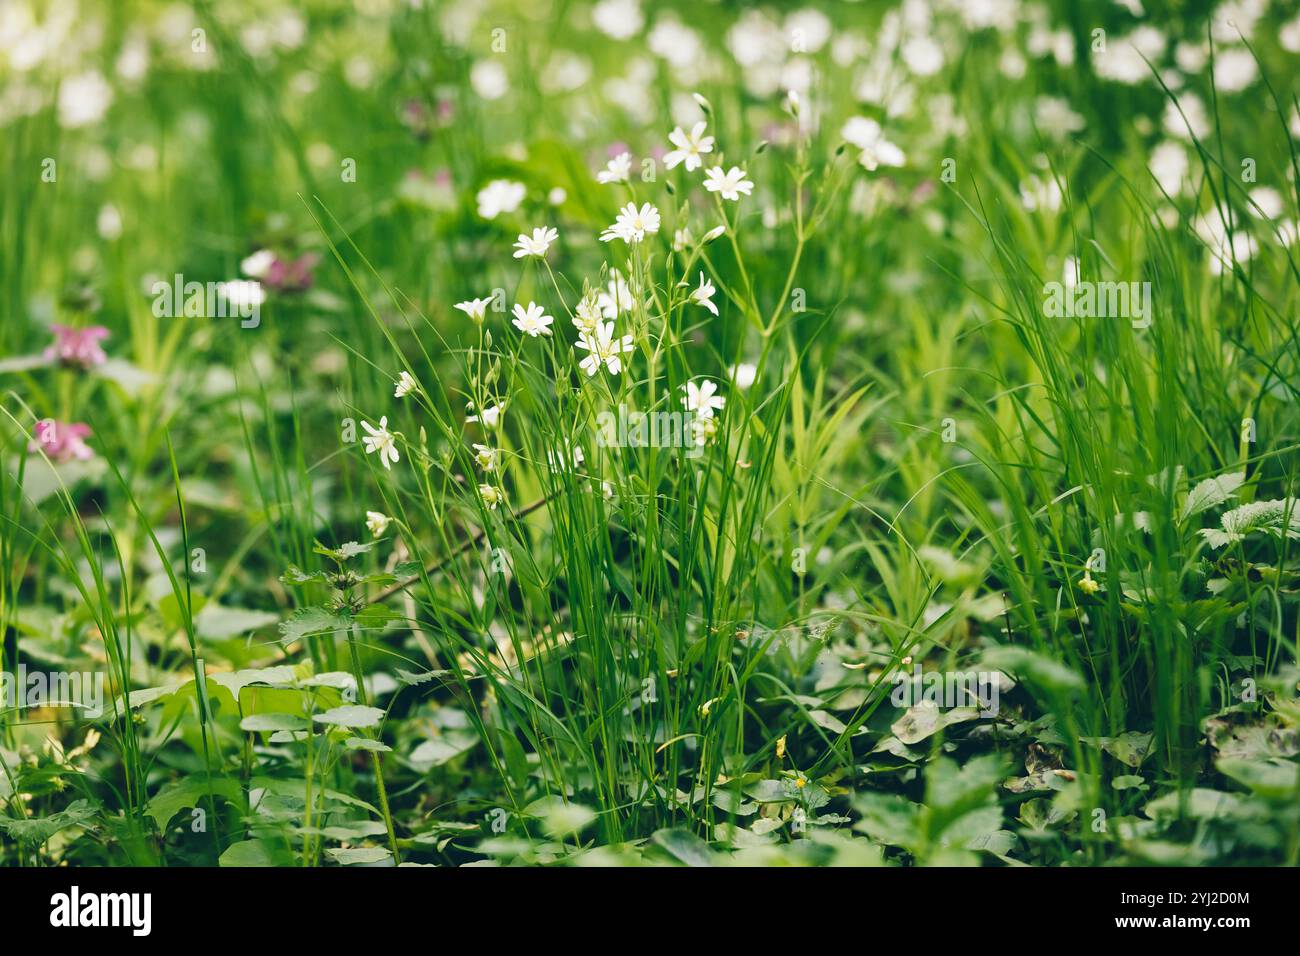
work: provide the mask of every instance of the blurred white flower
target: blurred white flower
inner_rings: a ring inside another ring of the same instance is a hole
[[[1062,195],[1060,187],[1055,178],[1049,176],[1042,178],[1031,176],[1018,187],[1022,203],[1026,210],[1031,211],[1041,210],[1055,212],[1060,209],[1062,202]]]
[[[1065,289],[1073,289],[1078,285],[1080,274],[1080,267],[1079,258],[1072,256],[1068,256],[1064,261],[1063,267],[1062,282]]]
[[[1039,96],[1035,103],[1035,123],[1043,133],[1053,139],[1062,139],[1072,133],[1082,130],[1086,124],[1082,116],[1073,110],[1066,99],[1050,96]]]
[[[258,281],[236,279],[220,283],[218,287],[218,292],[229,306],[236,310],[258,307],[266,301],[266,292]]]
[[[706,278],[701,270],[699,286],[690,293],[689,300],[693,303],[707,309],[716,317],[719,313],[718,308],[711,300],[716,291],[712,282]]]
[[[706,121],[696,122],[688,135],[679,125],[669,135],[670,142],[678,148],[664,155],[665,166],[670,170],[683,163],[688,172],[703,166],[702,154],[709,153],[713,151],[714,137],[704,135],[707,125]]]
[[[649,50],[672,65],[681,80],[694,79],[694,71],[703,58],[703,48],[697,32],[682,24],[672,13],[660,16],[647,36],[646,43]]]
[[[553,318],[545,313],[544,308],[530,301],[526,309],[518,303],[513,308],[514,318],[511,323],[521,331],[534,338],[540,335],[550,335]]]
[[[1172,197],[1179,195],[1189,166],[1186,151],[1181,145],[1170,141],[1164,141],[1153,150],[1149,164],[1150,171],[1163,191]]]
[[[602,184],[624,183],[629,181],[631,169],[631,153],[624,151],[608,161],[606,169],[597,173],[597,181]]]
[[[502,98],[509,91],[509,79],[504,65],[495,59],[479,59],[470,70],[470,83],[476,94],[486,100],[496,100]]]
[[[383,513],[368,510],[366,513],[366,525],[373,537],[378,538],[384,534],[390,525],[391,518]]]
[[[541,258],[545,256],[551,243],[557,239],[558,233],[555,228],[543,227],[538,227],[533,230],[531,237],[521,233],[515,245],[514,258],[535,257]]]
[[[615,319],[622,313],[632,309],[634,301],[630,287],[618,270],[610,269],[610,278],[605,290],[599,292],[597,298],[597,304],[603,317],[607,319]]]
[[[1258,65],[1253,55],[1246,48],[1229,48],[1216,51],[1213,69],[1213,81],[1217,90],[1224,93],[1237,93],[1249,87],[1259,77]]]
[[[1280,45],[1287,51],[1291,53],[1300,53],[1300,15],[1283,25],[1279,31],[1278,38]]]
[[[59,124],[65,128],[77,128],[95,123],[102,119],[113,100],[113,89],[98,71],[90,70],[64,79],[59,88],[57,105]]]
[[[752,194],[754,184],[746,179],[746,173],[739,167],[733,166],[726,172],[719,166],[714,166],[707,170],[704,185],[705,189],[711,192],[716,192],[725,200],[738,201],[742,193],[747,196]]]
[[[276,258],[274,253],[269,250],[263,249],[251,254],[242,260],[240,266],[240,271],[245,275],[255,279],[260,279],[264,277],[274,263]]]
[[[902,150],[884,137],[882,127],[876,120],[859,116],[850,118],[841,129],[841,136],[848,142],[863,151],[859,161],[867,170],[873,171],[881,165],[895,167],[903,166],[906,162],[906,158]]]
[[[116,206],[110,203],[101,207],[97,219],[97,230],[102,239],[109,241],[113,241],[121,237],[123,229],[122,216]]]
[[[487,484],[479,484],[478,489],[479,493],[485,505],[491,510],[495,510],[505,499],[504,493],[494,486]]]
[[[476,196],[478,213],[482,218],[490,220],[501,214],[514,212],[522,202],[526,194],[526,188],[522,183],[503,179],[497,179],[489,182]]]
[[[913,73],[919,76],[931,76],[940,71],[944,64],[944,53],[942,47],[934,40],[927,36],[915,36],[908,39],[902,46],[901,53],[904,62]]]
[[[1191,93],[1183,93],[1178,99],[1177,103],[1171,101],[1167,103],[1163,119],[1163,128],[1167,134],[1186,140],[1194,137],[1199,140],[1205,138],[1212,128],[1204,103],[1199,97]]]
[[[1165,51],[1167,40],[1163,32],[1152,26],[1145,25],[1139,27],[1127,36],[1115,38],[1107,44],[1105,51],[1095,54],[1093,58],[1094,67],[1098,76],[1117,82],[1132,85],[1142,82],[1152,76],[1148,61],[1155,65]]]
[[[1275,220],[1281,216],[1285,208],[1285,202],[1281,194],[1271,186],[1259,186],[1249,192],[1249,197],[1253,204],[1247,208],[1252,215],[1269,220]]]
[[[747,389],[752,386],[756,378],[757,370],[755,365],[748,363],[739,363],[730,367],[728,371],[729,376],[735,385],[742,390]]]
[[[387,428],[387,416],[381,418],[380,422],[377,428],[362,420],[361,425],[367,434],[362,438],[364,450],[366,454],[378,453],[382,464],[386,470],[391,470],[391,463],[397,463],[400,459],[394,436]]]
[[[625,40],[639,33],[644,25],[644,18],[638,0],[601,0],[591,10],[593,22],[599,30],[614,39]]]
[[[794,12],[786,17],[784,27],[791,40],[791,46],[796,52],[814,53],[820,50],[830,38],[833,28],[831,20],[820,10],[809,7]]]

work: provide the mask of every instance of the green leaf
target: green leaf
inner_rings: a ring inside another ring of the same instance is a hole
[[[1225,474],[1217,477],[1204,480],[1193,487],[1185,500],[1180,519],[1183,521],[1208,509],[1224,503],[1236,495],[1237,489],[1244,483],[1246,476],[1245,471]]]
[[[391,860],[391,854],[389,850],[384,848],[356,848],[344,849],[332,848],[325,851],[330,858],[341,865],[376,865]]]
[[[378,726],[385,716],[385,711],[379,708],[360,705],[344,705],[316,714],[313,718],[315,722],[337,727],[352,728],[362,728]]]
[[[163,786],[157,794],[149,800],[144,814],[153,818],[160,833],[164,833],[175,815],[183,809],[206,806],[208,794],[208,783],[202,776],[195,776],[174,781]],[[211,785],[213,795],[237,807],[243,806],[244,798],[239,781],[227,778],[214,778]]]
[[[16,841],[34,846],[42,845],[54,835],[62,830],[76,826],[87,826],[96,817],[97,811],[86,799],[78,799],[63,810],[46,816],[32,819],[16,819],[0,814],[0,828]]]
[[[313,634],[329,631],[337,631],[346,630],[351,624],[350,616],[332,612],[320,607],[313,606],[296,610],[290,618],[279,625],[282,643],[287,644]]]
[[[272,867],[292,865],[293,861],[284,846],[277,842],[258,840],[248,840],[231,845],[220,857],[218,862],[221,867]]]
[[[657,830],[652,836],[652,843],[661,848],[677,861],[685,865],[695,867],[709,867],[714,865],[716,855],[701,838],[688,830],[679,828]]]

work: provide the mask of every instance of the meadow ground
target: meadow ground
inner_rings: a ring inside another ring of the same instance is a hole
[[[1297,262],[1300,16],[1291,2],[919,0],[760,6],[730,2],[338,0],[192,2],[5,0],[0,18],[0,863],[19,866],[517,864],[1195,865],[1300,863],[1300,511],[1300,327]]]

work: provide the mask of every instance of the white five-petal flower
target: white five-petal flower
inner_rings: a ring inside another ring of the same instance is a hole
[[[664,155],[664,161],[667,168],[671,169],[682,163],[688,171],[701,167],[703,162],[701,154],[713,152],[714,137],[703,135],[707,125],[704,120],[695,124],[688,135],[680,126],[674,129],[669,135],[669,140],[678,148]]]
[[[630,203],[621,209],[615,223],[606,229],[600,236],[601,241],[610,241],[617,238],[629,243],[640,243],[647,234],[658,233],[660,226],[660,214],[656,207],[649,203],[645,203],[638,209],[634,203]]]
[[[597,175],[597,181],[602,184],[611,184],[629,181],[631,169],[631,154],[625,151],[610,159],[605,170],[600,171]]]
[[[478,443],[473,443],[473,447],[475,451],[474,459],[477,465],[484,471],[489,473],[495,471],[499,460],[499,451],[488,446]]]
[[[531,237],[521,233],[515,245],[516,250],[514,254],[514,258],[522,258],[527,256],[544,257],[551,243],[557,239],[558,233],[555,228],[539,227],[533,230]]]
[[[746,195],[752,194],[754,184],[746,179],[746,172],[739,167],[733,166],[728,171],[724,172],[721,166],[714,166],[706,171],[706,179],[704,183],[706,190],[719,193],[724,200],[738,201],[742,193]]]
[[[366,454],[378,453],[385,469],[391,469],[391,463],[397,463],[400,459],[399,453],[396,447],[394,435],[387,428],[387,419],[385,415],[380,421],[378,428],[373,427],[367,421],[362,421],[362,428],[368,433],[362,438],[364,450]]]
[[[486,429],[495,429],[499,424],[500,418],[504,411],[505,403],[502,403],[484,408],[480,414],[471,414],[466,417],[466,423],[470,423],[481,422]]]
[[[464,312],[473,321],[477,324],[481,324],[484,321],[487,307],[492,301],[491,297],[486,298],[475,298],[455,304],[455,308]]]
[[[403,370],[400,374],[399,379],[395,384],[394,397],[401,398],[410,393],[418,390],[418,385],[415,379],[407,371]]]
[[[719,313],[718,308],[711,300],[716,290],[711,280],[707,279],[702,271],[700,271],[700,286],[691,292],[689,298],[691,302],[707,309],[716,317]]]
[[[511,321],[514,326],[531,337],[551,334],[551,325],[555,319],[545,313],[544,308],[530,301],[526,309],[519,304],[515,304],[513,311],[515,318]]]
[[[683,387],[687,393],[682,398],[682,404],[688,410],[695,413],[699,418],[712,418],[715,410],[721,410],[725,405],[725,398],[717,394],[717,383],[705,378],[698,386],[695,382],[687,382]]]
[[[375,538],[381,537],[386,531],[391,521],[390,517],[382,513],[373,511],[366,511],[366,526]]]
[[[596,323],[594,331],[581,333],[574,347],[585,350],[589,353],[579,364],[589,377],[596,374],[603,362],[611,374],[618,375],[621,371],[623,366],[621,355],[634,350],[633,336],[629,334],[619,338],[614,335],[614,322]]]

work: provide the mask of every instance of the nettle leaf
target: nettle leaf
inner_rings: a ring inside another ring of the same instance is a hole
[[[280,576],[280,581],[289,586],[301,586],[313,583],[329,584],[329,576],[323,571],[305,571],[294,565],[290,565],[286,571]]]
[[[402,614],[382,604],[374,604],[365,608],[358,613],[353,620],[364,629],[382,629],[395,620],[402,620]]]
[[[32,819],[16,819],[0,814],[0,828],[16,841],[35,846],[43,844],[60,831],[75,826],[87,826],[95,818],[97,811],[86,799],[79,799],[70,804],[66,809],[44,817]]]
[[[911,707],[895,722],[891,725],[891,731],[905,745],[914,745],[928,738],[937,732],[951,725],[978,719],[979,713],[975,708],[965,707],[942,709],[932,702],[923,701]]]
[[[276,687],[284,687],[292,685],[296,678],[295,668],[286,664],[267,668],[244,669],[232,672],[210,673],[206,675],[209,682],[214,683],[228,690],[233,698],[238,701],[240,693],[245,687],[256,684],[263,684]]]
[[[318,542],[314,549],[314,553],[329,557],[340,562],[346,561],[355,556],[371,551],[375,547],[375,542],[363,543],[349,541],[334,549],[329,548]]]
[[[344,849],[332,848],[325,851],[330,858],[341,865],[375,865],[391,861],[391,854],[389,850],[384,848],[360,848]]]
[[[452,672],[446,669],[436,670],[419,673],[414,673],[398,668],[396,672],[396,678],[399,684],[407,686],[414,686],[451,676]]]
[[[313,606],[297,609],[289,619],[280,623],[281,642],[287,644],[313,634],[329,631],[339,631],[350,627],[352,620],[349,615],[330,611],[322,607]]]
[[[350,728],[362,728],[378,726],[385,716],[385,711],[379,708],[361,705],[344,705],[316,714],[313,718],[315,722],[337,727]]]
[[[1200,482],[1191,489],[1184,503],[1180,519],[1184,521],[1193,516],[1227,501],[1235,496],[1238,488],[1244,483],[1246,476],[1245,471],[1226,474]]]
[[[240,636],[249,632],[275,624],[280,621],[280,615],[272,612],[230,607],[209,603],[197,614],[194,621],[197,632],[200,637],[217,640]]]
[[[1198,533],[1204,537],[1211,547],[1217,549],[1229,544],[1244,540],[1249,534],[1258,532],[1280,539],[1300,539],[1300,502],[1293,498],[1252,502],[1226,512],[1220,518],[1221,529],[1200,529]]]
[[[1127,732],[1115,737],[1080,737],[1081,741],[1097,747],[1127,766],[1138,769],[1150,753],[1154,735],[1149,733]]]

